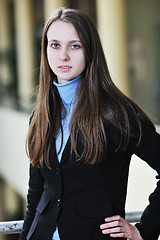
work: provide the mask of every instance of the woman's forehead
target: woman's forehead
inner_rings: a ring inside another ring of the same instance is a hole
[[[75,28],[72,23],[66,21],[58,20],[54,22],[50,25],[50,26],[47,32],[47,34],[48,40],[52,40],[49,38],[55,38],[53,37],[59,38],[63,38],[61,37],[68,39],[72,39],[72,41],[75,37],[76,40],[80,40],[79,37],[79,36]]]

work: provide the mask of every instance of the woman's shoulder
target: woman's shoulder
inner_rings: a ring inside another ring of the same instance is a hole
[[[153,123],[145,112],[135,103],[132,100],[128,99],[127,100],[123,100],[119,103],[110,103],[110,115],[107,116],[104,120],[104,125],[105,129],[108,139],[116,145],[120,146],[120,149],[126,149],[127,146],[130,145],[130,142],[135,143],[131,145],[137,145],[141,139],[142,135],[149,135],[149,133],[153,133],[155,131],[155,127]]]

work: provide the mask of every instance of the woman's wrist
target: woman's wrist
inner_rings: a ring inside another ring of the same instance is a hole
[[[135,225],[135,230],[137,233],[137,240],[143,240],[143,238],[142,238],[140,233],[136,226]]]

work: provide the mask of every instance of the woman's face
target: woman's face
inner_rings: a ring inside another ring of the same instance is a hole
[[[52,24],[49,28],[47,34],[48,43],[47,50],[47,56],[49,65],[52,70],[57,77],[58,81],[58,83],[64,83],[73,79],[82,73],[85,67],[85,56],[84,49],[77,33],[74,27],[71,23],[58,20],[56,22],[52,23]]]

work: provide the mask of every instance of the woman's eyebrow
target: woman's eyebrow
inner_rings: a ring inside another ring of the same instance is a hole
[[[79,40],[73,40],[68,42],[72,43],[77,42],[81,43],[81,41]]]
[[[48,42],[60,42],[58,40],[50,39],[52,40],[48,40]]]
[[[69,41],[68,42],[68,43],[72,43],[77,42],[81,43],[81,41],[79,40],[75,40],[77,39]],[[52,39],[47,42],[61,42],[61,41],[53,39]]]

